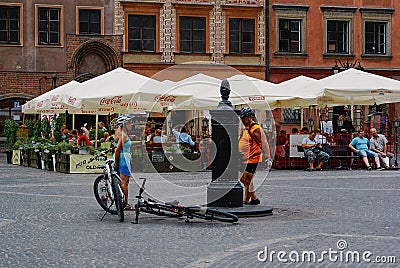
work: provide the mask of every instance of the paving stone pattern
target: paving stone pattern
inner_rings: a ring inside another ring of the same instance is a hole
[[[344,254],[348,251],[372,252],[372,258],[379,256],[397,256],[396,263],[379,265],[382,267],[398,267],[400,260],[400,214],[399,210],[400,184],[400,171],[368,171],[364,170],[307,172],[297,170],[277,171],[257,173],[258,194],[263,204],[273,206],[275,215],[259,218],[241,218],[237,224],[229,224],[196,220],[186,224],[183,219],[170,219],[142,214],[138,225],[131,224],[135,213],[126,212],[126,222],[120,223],[116,216],[108,215],[100,222],[103,211],[94,199],[92,187],[96,174],[79,175],[58,173],[5,164],[5,156],[0,154],[0,267],[281,267],[282,263],[275,254],[272,261],[259,261],[260,251],[283,251],[288,254],[294,251],[315,251],[317,255],[323,251],[333,249]],[[211,172],[201,172],[193,174],[181,173],[165,174],[158,176],[151,174],[135,174],[135,178],[143,175],[149,178],[149,187],[154,195],[184,198],[185,202],[201,203],[204,197],[190,190],[194,188],[204,189],[211,179]],[[301,262],[288,261],[288,266],[295,267],[376,267],[377,263],[329,261],[327,256],[322,263],[305,261]],[[138,188],[134,183],[130,183],[130,202]],[[344,240],[348,247],[338,251],[338,240]],[[162,181],[178,186],[179,191],[163,186]]]

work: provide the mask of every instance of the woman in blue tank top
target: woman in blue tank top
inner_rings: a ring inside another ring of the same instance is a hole
[[[130,150],[131,146],[131,142],[128,135],[128,131],[132,126],[132,122],[130,121],[130,117],[124,115],[120,115],[116,121],[119,127],[120,135],[116,139],[116,149],[114,155],[114,168],[119,174],[122,180],[121,186],[125,193],[125,210],[134,209],[128,203],[128,189],[129,179],[131,175],[130,163],[131,161],[131,154]]]

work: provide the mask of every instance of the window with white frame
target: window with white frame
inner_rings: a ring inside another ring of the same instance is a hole
[[[391,57],[391,41],[392,16],[394,12],[394,8],[359,8],[362,15],[363,31],[363,57],[374,57],[378,56]]]
[[[344,55],[353,56],[354,50],[354,14],[357,10],[357,7],[347,6],[321,6],[320,8],[323,13],[324,23],[324,33],[325,37],[324,48],[324,56],[331,56]]]
[[[301,56],[306,56],[306,37],[307,39],[306,31],[307,13],[309,9],[309,5],[287,4],[273,4],[272,7],[275,11],[275,32],[276,48],[274,54],[276,56],[287,56],[291,54],[296,57]]]
[[[386,54],[386,47],[387,39],[386,35],[387,29],[387,24],[386,22],[382,22],[366,21],[365,24],[365,54]]]
[[[327,53],[335,53],[348,54],[349,52],[349,21],[329,20],[327,22]]]

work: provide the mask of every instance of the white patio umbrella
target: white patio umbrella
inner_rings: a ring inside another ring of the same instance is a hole
[[[173,109],[181,110],[198,109],[207,110],[216,108],[221,100],[220,88],[222,80],[200,73],[175,83],[174,85],[170,85],[167,91],[169,95],[176,96],[183,101],[178,101],[173,105]],[[255,108],[268,108],[268,104],[263,92],[276,85],[275,84],[244,75],[235,75],[226,79],[230,82],[230,88],[231,90],[229,98],[233,106],[245,105],[249,105]],[[185,95],[187,99],[183,99]]]
[[[70,108],[71,109],[73,107],[69,107],[65,104],[58,102],[59,96],[79,86],[81,84],[78,82],[73,80],[65,84],[43,94],[31,100],[22,106],[22,112],[26,114],[47,113],[63,113]]]
[[[163,85],[155,91],[150,93],[144,90],[140,90],[133,95],[133,100],[140,99],[140,100],[153,101],[155,106],[164,107],[175,110],[201,110],[214,109],[218,104],[221,99],[219,91],[221,80],[201,73],[200,73],[177,82],[168,81],[161,83]]]
[[[155,103],[137,100],[134,102],[131,101],[133,94],[139,89],[151,91],[160,87],[160,82],[122,68],[118,68],[92,79],[82,83],[80,86],[62,95],[62,101],[63,103],[73,107],[89,111],[93,110],[98,114],[120,113],[125,112],[128,107],[132,111],[146,111],[152,108]]]
[[[349,104],[354,105],[368,105],[400,102],[400,81],[354,69],[353,68],[317,81],[308,87],[304,88],[304,92],[317,95],[319,106],[328,106],[345,105]]]

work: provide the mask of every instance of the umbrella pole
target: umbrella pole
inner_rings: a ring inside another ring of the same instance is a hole
[[[75,129],[75,115],[73,112],[72,117],[72,129]]]
[[[96,111],[96,116],[95,123],[96,125],[95,130],[95,148],[97,148],[98,132],[98,111]]]
[[[301,130],[303,127],[304,113],[304,109],[305,108],[301,107],[300,112],[300,126]]]
[[[352,96],[351,99],[351,103],[350,110],[351,116],[350,114],[352,122],[354,123],[354,109],[353,111],[354,105],[354,100]]]

